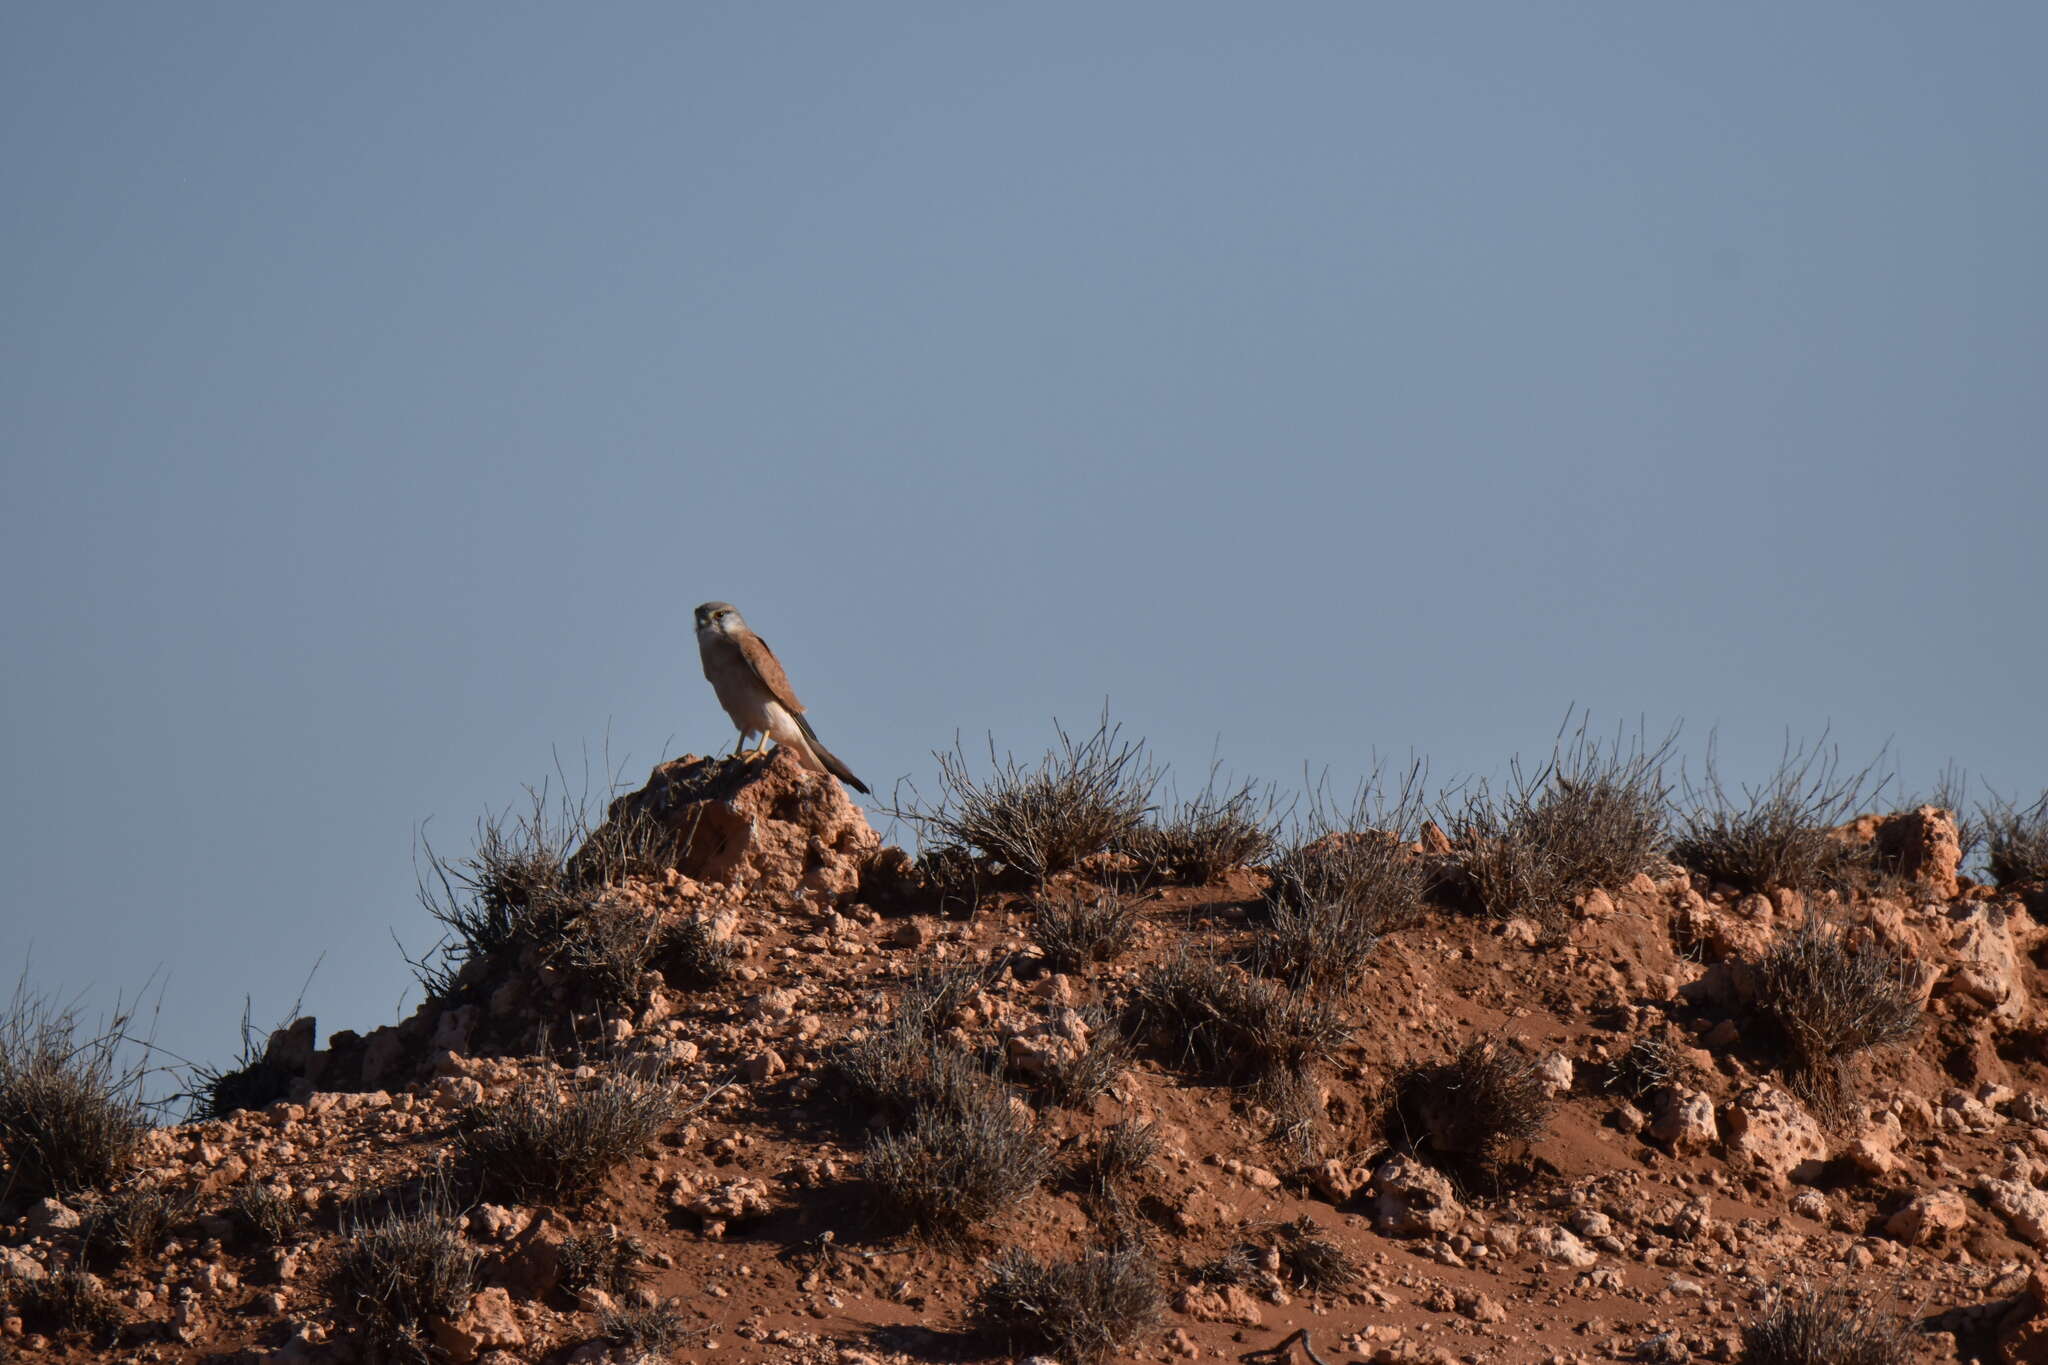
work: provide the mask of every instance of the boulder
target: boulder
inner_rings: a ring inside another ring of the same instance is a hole
[[[1408,1157],[1396,1157],[1382,1163],[1373,1173],[1373,1216],[1377,1230],[1388,1237],[1451,1233],[1464,1221],[1465,1212],[1448,1177]]]
[[[1758,1085],[1745,1090],[1720,1113],[1722,1136],[1730,1154],[1779,1179],[1808,1179],[1818,1174],[1829,1154],[1829,1142],[1819,1123],[1791,1095],[1770,1085]]]
[[[524,1345],[524,1335],[514,1311],[510,1296],[504,1288],[493,1286],[474,1295],[467,1310],[455,1319],[436,1319],[430,1324],[431,1335],[451,1361],[464,1365],[486,1351]]]
[[[1886,1220],[1885,1230],[1888,1235],[1907,1245],[1922,1245],[1942,1239],[1949,1233],[1963,1228],[1968,1223],[1969,1203],[1960,1192],[1952,1189],[1942,1189],[1918,1194]]]
[[[1720,1140],[1721,1134],[1712,1100],[1701,1092],[1684,1087],[1668,1086],[1659,1092],[1654,1116],[1647,1130],[1650,1136],[1680,1154],[1699,1151],[1712,1146]]]
[[[2036,1247],[2048,1245],[2048,1196],[2027,1182],[1986,1177],[1979,1182],[1979,1188],[1992,1209],[2005,1219],[2015,1236]]]
[[[644,787],[612,801],[605,821],[571,860],[573,868],[628,839],[643,845],[645,828],[658,831],[657,855],[685,878],[779,896],[808,891],[835,899],[852,894],[881,840],[837,779],[806,769],[793,752],[777,749],[765,759],[684,757],[656,766]]]

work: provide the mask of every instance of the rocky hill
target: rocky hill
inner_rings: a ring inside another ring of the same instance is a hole
[[[0,1072],[0,1139],[8,1166],[0,1239],[5,1355],[29,1360],[913,1362],[1010,1358],[1442,1362],[2048,1360],[2048,1068],[2041,964],[2048,893],[2010,856],[1996,885],[1963,877],[1956,815],[1933,804],[1818,830],[1696,819],[1675,838],[1641,827],[1645,772],[1610,762],[1438,820],[1396,800],[1374,819],[1323,820],[1277,848],[1248,803],[1225,797],[1149,819],[1114,765],[1094,788],[1058,765],[998,777],[941,816],[922,859],[885,846],[837,784],[777,757],[667,762],[572,851],[533,825],[498,829],[440,885],[453,943],[404,1024],[326,1040],[302,1019],[204,1091],[205,1121],[127,1130],[48,1032],[16,1027]]]

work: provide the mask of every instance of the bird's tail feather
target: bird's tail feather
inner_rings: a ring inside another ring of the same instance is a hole
[[[869,788],[840,760],[822,745],[808,721],[801,713],[795,713],[795,719],[812,754],[824,770],[863,794],[871,794]]]

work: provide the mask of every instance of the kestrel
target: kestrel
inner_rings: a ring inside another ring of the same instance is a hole
[[[741,733],[734,754],[742,752],[751,733],[762,737],[753,754],[765,753],[769,739],[796,752],[808,768],[833,775],[865,795],[870,789],[818,741],[774,653],[729,603],[713,601],[695,608],[695,626],[704,672],[724,709]]]

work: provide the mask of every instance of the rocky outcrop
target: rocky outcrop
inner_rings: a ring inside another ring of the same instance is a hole
[[[572,860],[572,867],[611,855],[611,849],[644,847],[650,830],[666,836],[661,858],[685,878],[771,895],[805,894],[836,901],[857,888],[863,867],[879,848],[880,839],[837,779],[806,769],[793,752],[777,749],[765,759],[682,757],[655,767],[644,787],[611,802],[606,819]]]

